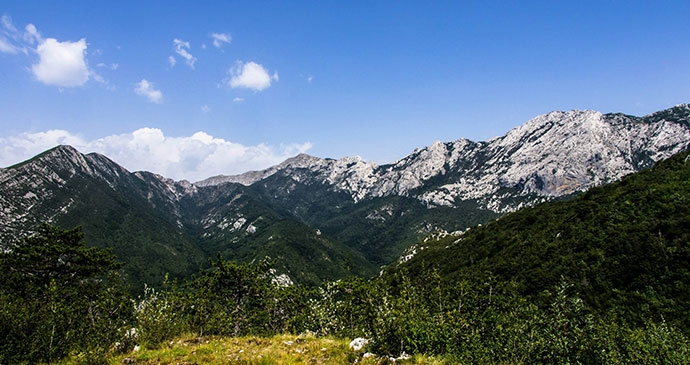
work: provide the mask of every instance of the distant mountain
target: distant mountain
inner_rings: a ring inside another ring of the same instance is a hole
[[[626,176],[620,181],[606,186],[593,188],[570,201],[550,202],[523,209],[462,233],[437,233],[410,247],[397,263],[387,268],[386,274],[405,269],[410,277],[418,277],[421,271],[436,269],[441,277],[453,282],[489,271],[500,280],[515,281],[521,294],[535,298],[565,281],[574,286],[574,294],[585,300],[590,307],[601,311],[624,310],[623,316],[640,319],[662,316],[667,319],[681,320],[686,328],[689,323],[690,295],[687,289],[690,274],[690,152],[682,152],[658,163],[652,168]]]
[[[83,225],[87,242],[102,247],[112,247],[118,257],[127,262],[125,271],[133,285],[159,284],[165,271],[179,277],[188,275],[220,251],[227,258],[249,261],[269,257],[278,261],[278,271],[299,282],[317,283],[324,279],[335,279],[348,274],[373,275],[379,266],[390,263],[418,239],[436,230],[460,231],[519,208],[552,199],[564,199],[596,186],[620,179],[690,146],[690,107],[685,104],[643,117],[585,111],[553,112],[535,118],[502,136],[481,143],[463,139],[445,143],[437,142],[391,164],[378,166],[355,157],[332,160],[301,154],[268,169],[234,176],[217,176],[192,184],[186,181],[175,181],[147,172],[130,172],[98,153],[85,155],[68,146],[59,146],[22,163],[0,170],[0,241],[6,244],[30,232],[41,221],[66,226]]]
[[[514,210],[526,204],[583,191],[591,187],[614,181],[625,175],[650,166],[655,162],[687,148],[690,144],[690,106],[683,104],[641,118],[622,114],[604,114],[593,111],[552,112],[535,118],[501,136],[485,142],[478,142],[462,139],[446,143],[436,142],[391,164],[379,166],[365,162],[358,157],[348,157],[338,160],[324,159],[302,154],[262,171],[255,171],[233,176],[216,176],[194,184],[198,186],[210,186],[230,182],[251,185],[277,174],[292,176],[294,183],[321,184],[334,191],[346,192],[355,203],[364,199],[395,195],[414,197],[428,206],[454,206],[463,201],[476,200],[481,208],[500,213]]]
[[[567,198],[590,188],[614,181],[628,174],[651,166],[654,162],[690,147],[690,106],[684,104],[643,117],[587,111],[554,112],[539,116],[499,137],[481,143],[462,139],[446,143],[437,142],[388,165],[377,166],[353,156],[337,160],[319,158],[302,154],[269,169],[232,176],[217,176],[194,184],[222,188],[224,181],[245,184],[262,195],[264,200],[274,208],[296,217],[363,253],[375,264],[386,264],[398,257],[402,251],[421,237],[435,230],[459,231],[522,207],[549,200]]]

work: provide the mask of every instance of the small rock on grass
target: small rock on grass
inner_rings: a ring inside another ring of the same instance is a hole
[[[370,340],[368,339],[363,338],[359,337],[361,338],[356,338],[349,344],[349,348],[355,351],[359,351],[360,350],[370,342]]]

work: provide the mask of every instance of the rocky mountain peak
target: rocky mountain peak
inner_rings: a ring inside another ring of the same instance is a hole
[[[278,165],[277,164],[277,168],[308,168],[322,164],[324,163],[324,159],[309,155],[305,153],[301,153],[293,157],[287,159],[283,162]]]
[[[45,162],[54,163],[75,163],[78,165],[83,165],[84,163],[82,154],[75,148],[69,145],[58,145],[26,161],[17,164],[10,167],[17,167],[29,163],[47,163]]]
[[[9,167],[5,171],[0,177],[0,181],[7,181],[16,179],[23,175],[25,179],[32,175],[40,179],[50,176],[52,181],[60,182],[63,178],[72,176],[78,172],[92,173],[91,167],[82,154],[73,147],[68,145],[59,145],[36,156],[28,160]]]

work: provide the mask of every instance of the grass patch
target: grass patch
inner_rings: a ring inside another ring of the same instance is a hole
[[[116,364],[126,363],[149,364],[169,364],[186,363],[225,364],[229,363],[252,364],[323,364],[352,363],[361,356],[348,348],[348,340],[283,335],[273,337],[246,337],[238,338],[216,337],[189,337],[177,339],[155,349],[143,349],[113,358],[111,363]]]
[[[170,341],[155,348],[142,347],[138,351],[122,354],[109,358],[110,364],[226,364],[230,363],[245,364],[349,364],[353,363],[364,364],[388,364],[395,363],[386,356],[363,358],[363,351],[355,352],[348,347],[349,343],[348,339],[320,338],[309,336],[282,335],[271,337],[247,337],[233,338],[212,336],[206,337],[187,336]],[[398,364],[447,364],[442,359],[416,355],[408,360],[394,362]],[[78,364],[84,361],[78,356],[73,356],[64,364]]]

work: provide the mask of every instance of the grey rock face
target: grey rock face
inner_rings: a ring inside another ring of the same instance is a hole
[[[621,114],[603,114],[592,110],[548,113],[535,118],[501,136],[482,142],[459,139],[448,143],[436,142],[388,165],[378,166],[355,156],[338,160],[324,159],[302,154],[268,169],[234,176],[218,176],[196,183],[197,186],[210,186],[231,182],[249,185],[280,172],[293,177],[295,181],[326,184],[336,191],[347,192],[355,202],[368,198],[395,195],[415,197],[429,206],[455,206],[458,201],[477,200],[483,208],[498,212],[517,210],[524,205],[578,192],[619,179],[623,176],[649,166],[690,146],[690,108],[687,103],[643,117],[637,117]]]

